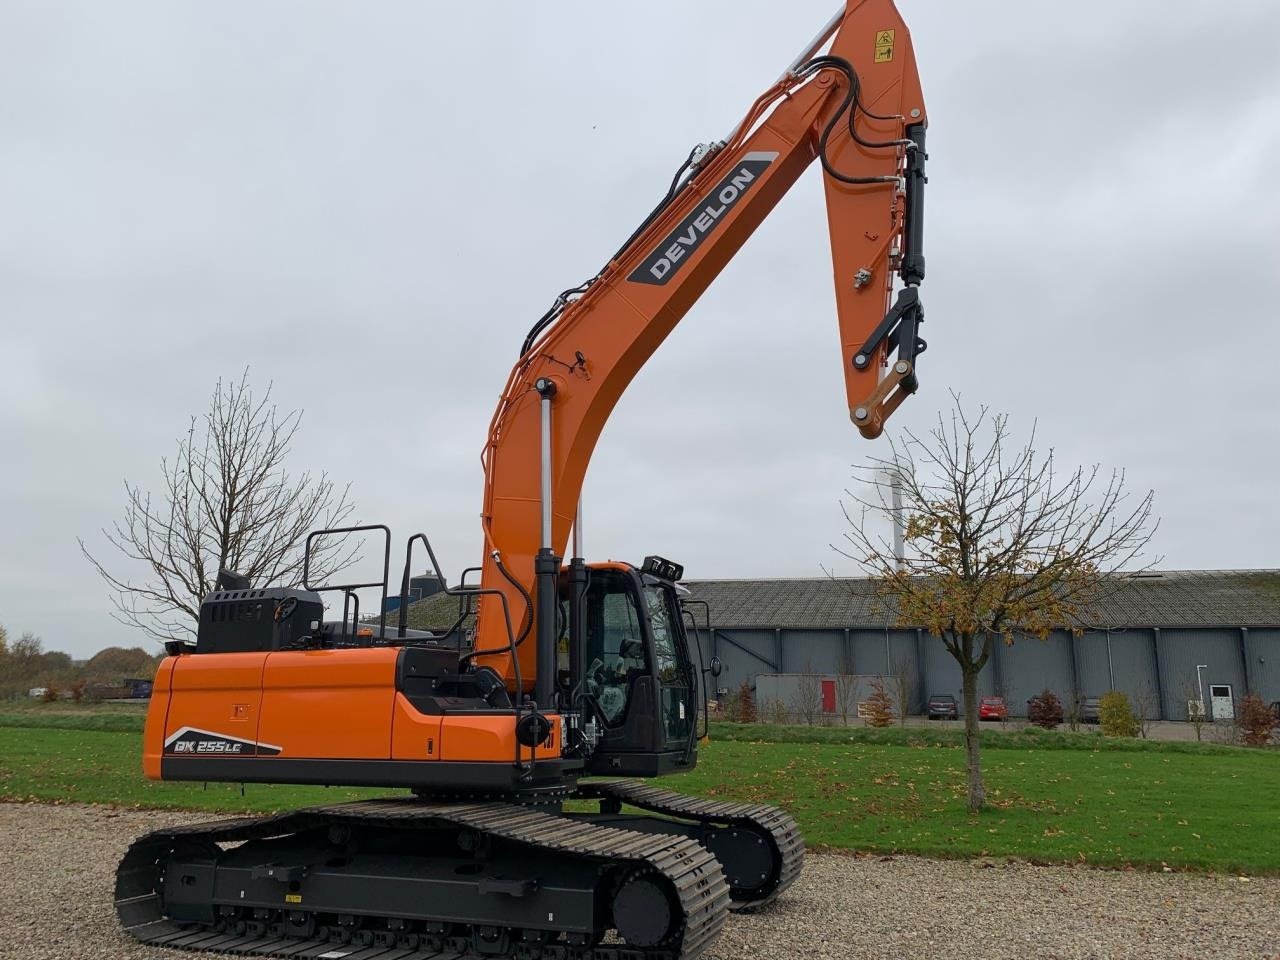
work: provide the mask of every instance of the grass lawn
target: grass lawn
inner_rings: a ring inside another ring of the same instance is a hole
[[[953,731],[738,727],[716,725],[696,771],[662,781],[671,788],[698,795],[783,804],[798,817],[810,846],[945,856],[1014,856],[1037,861],[1182,868],[1280,874],[1280,753],[1196,744],[1103,740],[1094,735],[990,734],[984,760],[991,809],[976,817],[966,813],[963,755]],[[140,775],[140,716],[85,710],[78,713],[0,712],[0,799],[96,803],[225,811],[266,811],[389,793],[385,791],[252,785],[210,784],[150,783]]]

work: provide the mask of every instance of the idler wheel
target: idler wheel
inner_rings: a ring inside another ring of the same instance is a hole
[[[614,898],[613,907],[614,925],[620,937],[629,945],[643,947],[661,945],[671,934],[676,920],[667,893],[660,879],[651,873],[641,873],[630,877],[622,884]]]

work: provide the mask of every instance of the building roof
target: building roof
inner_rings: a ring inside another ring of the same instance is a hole
[[[1083,626],[1114,629],[1150,627],[1177,628],[1280,627],[1280,570],[1191,570],[1146,572],[1124,578],[1082,613]],[[823,578],[787,579],[693,580],[684,582],[692,598],[709,603],[711,625],[716,628],[881,629],[897,626],[895,605],[878,594],[876,582],[865,578]],[[445,629],[458,618],[458,599],[439,594],[410,606],[410,625],[422,629]]]
[[[1280,627],[1280,570],[1229,571],[1151,571],[1124,578],[1098,600],[1082,610],[1082,625],[1101,628],[1152,627]],[[806,579],[710,580],[687,582],[691,595],[709,603],[713,627],[746,627],[830,629],[849,627],[882,628],[896,626],[896,605],[878,594],[875,580],[814,578]]]

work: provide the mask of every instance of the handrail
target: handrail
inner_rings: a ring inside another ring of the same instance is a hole
[[[390,528],[383,524],[374,524],[322,529],[310,532],[306,539],[304,550],[303,585],[304,589],[315,592],[343,591],[349,594],[354,590],[371,587],[381,587],[382,591],[380,608],[379,639],[385,639],[386,606],[388,593],[389,567],[391,536]],[[312,544],[316,537],[330,535],[369,531],[380,530],[384,533],[384,552],[383,579],[379,582],[375,581],[340,584],[314,585],[310,583],[310,565]],[[344,600],[343,635],[345,640],[346,602]]]

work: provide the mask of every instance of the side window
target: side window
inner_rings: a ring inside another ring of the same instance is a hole
[[[654,638],[654,646],[657,670],[660,679],[664,684],[673,682],[679,676],[679,661],[676,649],[676,638],[670,622],[669,605],[664,591],[648,587],[645,591],[646,603]]]

